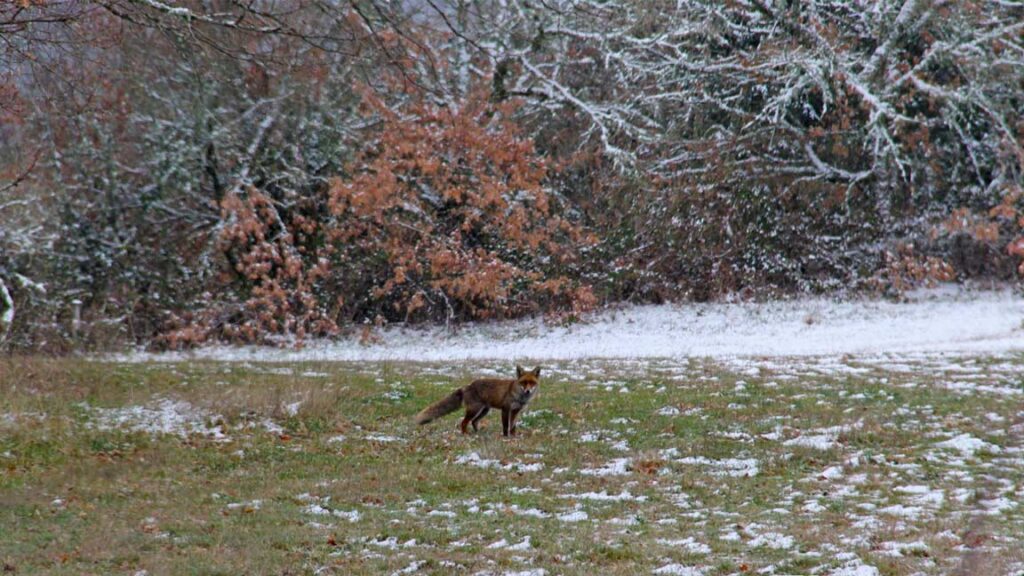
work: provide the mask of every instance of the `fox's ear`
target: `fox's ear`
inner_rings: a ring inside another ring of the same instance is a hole
[[[541,369],[538,365],[533,371],[534,376],[538,378],[540,377],[540,371]]]
[[[521,365],[517,365],[516,368],[516,374],[517,378],[521,378],[525,372]]]

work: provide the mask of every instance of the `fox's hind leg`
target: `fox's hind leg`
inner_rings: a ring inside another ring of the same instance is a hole
[[[485,406],[471,419],[471,423],[474,431],[478,431],[478,423],[490,412],[490,407]]]
[[[482,414],[486,414],[488,407],[484,404],[466,404],[466,411],[463,419],[460,425],[461,432],[464,434],[468,434],[467,428],[471,423],[475,432],[477,429],[477,423]]]

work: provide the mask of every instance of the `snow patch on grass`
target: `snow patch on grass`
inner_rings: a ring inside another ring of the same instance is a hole
[[[783,445],[789,447],[799,447],[810,448],[820,450],[828,450],[839,447],[838,438],[841,433],[852,431],[860,427],[861,423],[859,422],[854,424],[846,426],[838,426],[817,430],[808,431],[795,438],[783,442]]]
[[[833,301],[824,297],[762,303],[705,303],[641,306],[595,313],[582,323],[565,326],[534,319],[476,324],[451,334],[442,327],[419,329],[397,326],[381,330],[377,343],[366,347],[355,337],[339,341],[307,341],[302,349],[215,346],[188,352],[140,353],[111,357],[116,361],[182,361],[200,358],[230,361],[375,361],[379,360],[444,361],[476,359],[536,358],[541,359],[707,357],[804,356],[922,352],[1004,352],[1024,349],[1024,300],[1009,291],[950,290],[910,294],[910,302],[898,303],[880,300]],[[836,369],[860,370],[836,363]],[[811,324],[804,322],[811,314],[817,320]]]
[[[599,468],[581,469],[579,473],[590,476],[605,476],[624,475],[629,473],[629,467],[631,463],[631,458],[616,458]]]
[[[703,576],[705,572],[703,569],[684,565],[676,563],[670,563],[654,570],[652,574],[674,576]]]
[[[503,464],[496,460],[482,458],[476,451],[460,456],[455,461],[456,464],[465,464],[479,468],[493,468],[511,471],[522,472],[536,472],[543,469],[543,463],[532,463],[528,464],[520,463],[511,463]]]
[[[561,496],[564,498],[601,501],[614,501],[618,502],[625,501],[632,501],[643,502],[647,500],[647,496],[635,496],[627,490],[624,490],[618,494],[609,494],[605,489],[599,493],[590,492],[579,494],[570,494]]]
[[[924,512],[922,508],[917,506],[906,506],[901,504],[897,504],[879,509],[877,512],[897,517],[912,519],[916,519]]]
[[[748,458],[733,458],[718,460],[714,460],[703,457],[685,457],[675,461],[682,464],[691,464],[707,466],[711,468],[711,474],[717,476],[742,477],[751,477],[756,476],[759,472],[759,467],[756,459]]]
[[[879,576],[878,568],[862,563],[858,558],[829,573],[829,576]]]
[[[529,550],[532,546],[530,536],[526,536],[524,540],[517,544],[510,544],[509,541],[504,538],[487,546],[488,549],[503,549],[511,551],[520,551]]]
[[[295,497],[296,500],[308,503],[302,510],[303,513],[317,516],[331,516],[347,520],[351,523],[357,523],[362,517],[360,512],[356,510],[348,511],[333,509],[329,507],[330,498],[314,496],[306,492]]]
[[[910,495],[910,501],[915,504],[925,506],[940,507],[945,500],[945,494],[943,490],[939,489],[931,489],[930,487],[921,485],[910,485],[906,486],[898,486],[894,488],[894,492]]]
[[[317,503],[312,503],[303,508],[303,513],[314,515],[327,515],[341,518],[353,523],[358,522],[361,518],[361,514],[357,511],[353,511],[333,510],[325,507]]]
[[[693,554],[710,554],[712,550],[708,545],[698,542],[692,537],[686,537],[688,538],[671,540],[665,539],[658,539],[657,542],[663,545],[683,549],[685,552]]]
[[[914,542],[885,542],[881,544],[882,554],[894,557],[902,557],[907,555],[922,554],[928,554],[929,548],[924,542],[918,541]]]
[[[222,418],[218,415],[212,414],[187,402],[168,399],[162,399],[150,406],[129,406],[117,408],[101,408],[84,405],[90,412],[93,418],[91,426],[102,430],[121,429],[152,434],[166,434],[184,437],[195,434],[206,436],[218,441],[227,441],[228,437],[220,427],[211,423]]]
[[[792,537],[776,532],[765,532],[756,536],[746,543],[752,548],[765,547],[778,550],[787,550],[792,548],[795,543]]]
[[[579,510],[574,511],[558,515],[557,518],[559,521],[572,523],[586,520],[590,517],[585,511]]]
[[[1001,449],[999,447],[975,437],[968,433],[964,433],[946,441],[935,444],[937,447],[959,451],[963,456],[972,456],[979,452],[996,453],[1000,453]]]

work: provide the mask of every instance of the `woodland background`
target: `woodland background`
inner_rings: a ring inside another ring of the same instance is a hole
[[[583,311],[611,303],[782,297],[795,294],[869,291],[893,294],[932,280],[1018,282],[1024,271],[1024,1],[937,0],[590,0],[349,0],[10,0],[0,3],[0,349],[99,349],[130,342],[175,349],[214,341],[291,343],[398,322],[456,322],[544,313],[570,322]]]

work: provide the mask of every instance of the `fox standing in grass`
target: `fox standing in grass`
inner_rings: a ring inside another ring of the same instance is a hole
[[[516,420],[529,401],[536,395],[540,373],[540,366],[528,372],[516,365],[516,379],[509,380],[493,379],[479,379],[457,390],[448,396],[422,410],[416,417],[417,424],[425,424],[465,406],[465,415],[460,424],[460,429],[463,434],[468,434],[467,427],[471,424],[474,431],[478,431],[478,423],[493,408],[502,410],[502,436],[514,436],[516,432]]]

